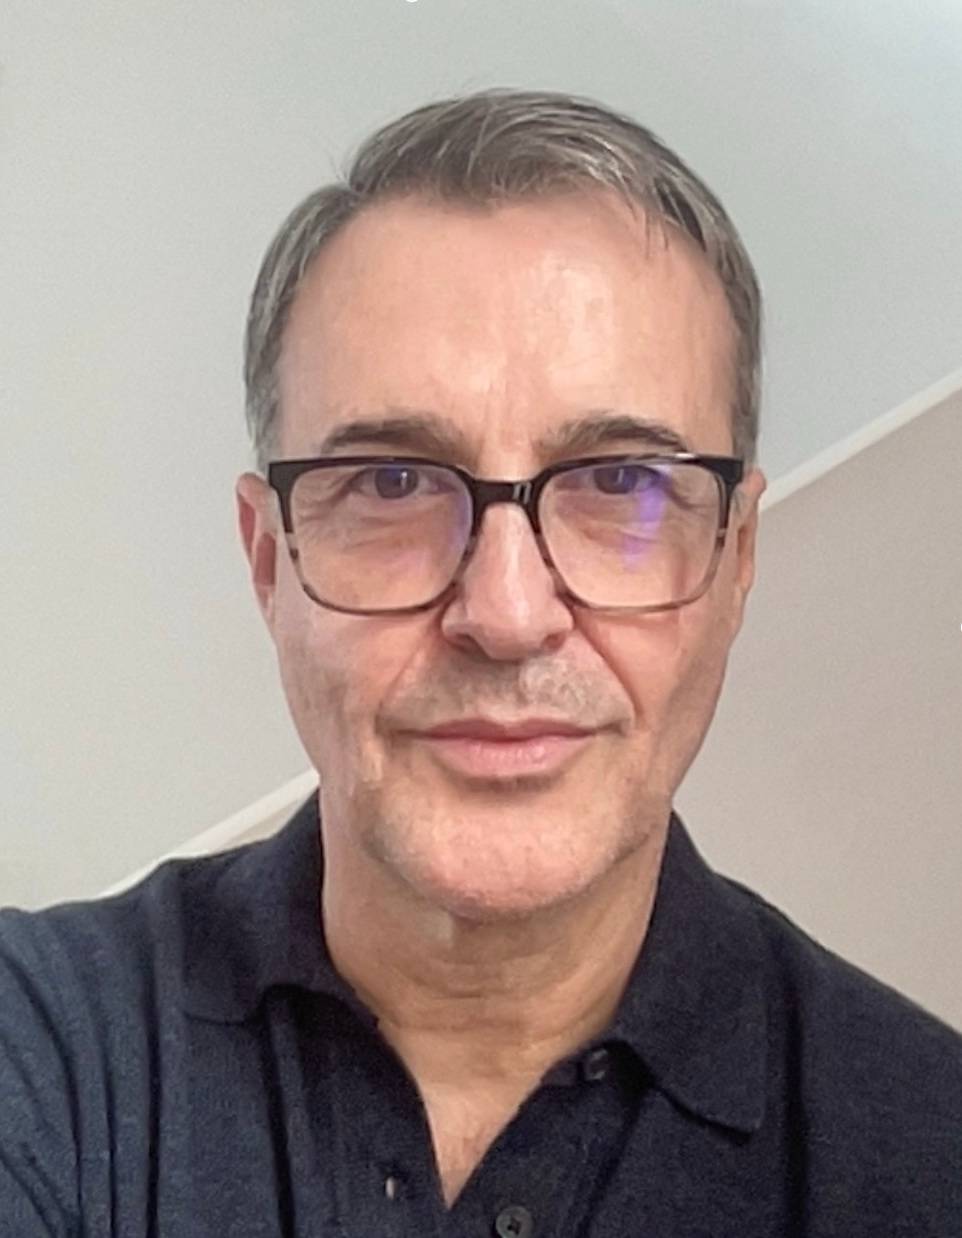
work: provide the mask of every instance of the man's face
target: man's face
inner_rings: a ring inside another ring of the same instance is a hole
[[[522,915],[576,896],[665,825],[675,790],[702,742],[721,688],[725,664],[752,580],[756,507],[765,479],[750,473],[712,587],[694,604],[655,614],[609,614],[573,607],[561,598],[522,509],[508,504],[488,509],[476,549],[453,600],[428,612],[371,617],[336,613],[311,602],[298,583],[269,490],[251,473],[237,482],[240,523],[259,601],[271,632],[294,724],[320,778],[326,849],[351,853],[352,862],[457,915],[479,920]],[[407,199],[369,207],[332,240],[308,272],[290,313],[279,368],[283,458],[314,456],[331,431],[351,420],[427,410],[461,433],[467,453],[457,462],[482,478],[526,478],[556,459],[542,456],[538,440],[591,410],[633,414],[663,423],[700,453],[731,454],[733,329],[722,290],[700,253],[681,235],[666,246],[611,195],[532,200],[483,212]],[[572,757],[548,775],[510,778],[469,776],[418,731],[463,718],[544,718],[565,718],[593,732]],[[371,442],[341,449],[342,453],[437,455],[426,443]],[[629,437],[584,455],[643,451],[652,447]]]

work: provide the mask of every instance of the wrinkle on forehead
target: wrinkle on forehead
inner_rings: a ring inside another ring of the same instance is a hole
[[[721,408],[726,427],[731,394],[734,330],[721,284],[694,243],[676,230],[669,244],[644,245],[644,228],[623,208],[582,199],[514,204],[487,214],[404,201],[371,208],[353,220],[317,259],[296,298],[285,335],[280,371],[282,404],[299,438],[318,430],[325,410],[349,403],[372,410],[391,403],[418,404],[457,419],[473,439],[477,456],[521,453],[557,419],[592,407],[628,403],[636,412],[678,424],[716,419]],[[718,440],[702,449],[723,449]]]

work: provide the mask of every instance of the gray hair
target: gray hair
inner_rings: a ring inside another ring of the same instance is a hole
[[[734,454],[750,465],[755,462],[761,363],[761,294],[753,266],[735,228],[718,199],[680,159],[647,129],[591,100],[561,93],[494,88],[422,106],[379,129],[360,146],[342,180],[311,193],[285,220],[266,253],[252,295],[245,337],[246,418],[259,472],[265,474],[268,461],[276,454],[279,435],[277,368],[284,328],[294,299],[307,270],[324,244],[364,207],[404,194],[484,206],[571,190],[614,189],[632,209],[642,206],[647,225],[679,227],[698,244],[721,281],[735,326],[734,397],[731,419]]]

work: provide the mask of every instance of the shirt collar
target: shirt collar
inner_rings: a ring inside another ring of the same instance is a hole
[[[764,995],[763,944],[752,906],[736,885],[714,872],[699,854],[680,818],[672,812],[650,925],[612,1024],[595,1042],[621,1040],[631,1047],[658,1086],[677,1104],[704,1119],[748,1133],[759,1129],[764,1115],[767,1033]],[[185,1009],[193,1015],[218,1022],[243,1022],[272,986],[294,986],[342,1000],[373,1031],[376,1019],[334,968],[324,940],[320,903],[323,860],[316,791],[275,836],[227,854],[189,863],[183,893],[186,920]]]

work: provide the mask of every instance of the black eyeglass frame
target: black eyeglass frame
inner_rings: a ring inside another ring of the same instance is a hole
[[[342,613],[370,616],[421,612],[443,604],[453,596],[476,546],[486,508],[496,503],[515,503],[522,507],[529,519],[542,559],[552,572],[562,598],[575,605],[591,610],[624,613],[649,613],[676,609],[694,602],[706,592],[714,578],[728,530],[734,493],[744,474],[744,461],[735,457],[682,452],[678,453],[641,453],[584,457],[552,464],[530,478],[513,481],[479,479],[461,467],[426,457],[401,455],[378,456],[368,455],[319,457],[277,460],[267,463],[267,483],[277,494],[289,551],[304,592],[318,605]],[[316,469],[350,466],[380,467],[392,465],[427,466],[444,469],[458,476],[468,492],[472,507],[471,525],[466,545],[450,582],[431,600],[408,607],[368,609],[342,607],[321,598],[303,577],[292,519],[291,496],[295,482],[302,474]],[[560,473],[588,467],[608,467],[651,463],[699,465],[714,475],[719,485],[719,519],[712,557],[702,583],[695,592],[680,601],[643,606],[597,606],[571,590],[551,556],[542,531],[539,508],[541,496],[549,481]]]

